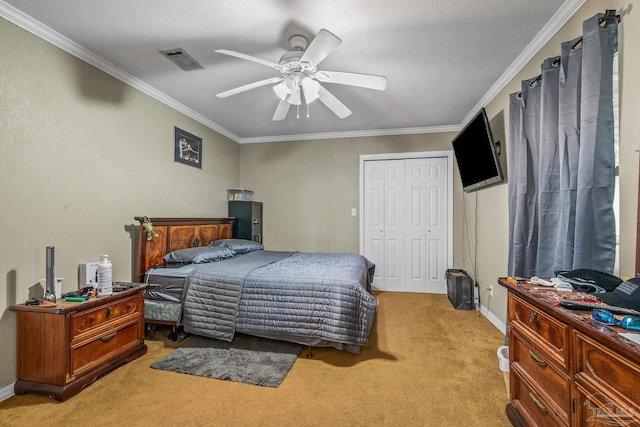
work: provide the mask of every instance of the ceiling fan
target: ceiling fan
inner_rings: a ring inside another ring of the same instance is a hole
[[[266,85],[274,84],[273,89],[280,99],[272,120],[279,121],[285,119],[291,105],[299,106],[304,101],[307,105],[315,100],[319,100],[341,119],[348,117],[353,112],[325,88],[320,83],[327,83],[349,85],[378,90],[386,90],[387,80],[384,76],[334,71],[318,70],[317,65],[341,44],[341,39],[325,29],[321,29],[310,44],[304,36],[295,35],[290,38],[290,45],[292,50],[284,54],[277,64],[257,57],[226,49],[218,49],[216,52],[265,65],[279,71],[281,76],[258,81],[219,93],[215,96],[223,98]]]

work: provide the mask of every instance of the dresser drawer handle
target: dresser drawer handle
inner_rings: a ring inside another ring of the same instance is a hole
[[[101,341],[106,343],[113,339],[116,336],[117,332],[117,331],[114,332],[105,336],[101,338]]]
[[[539,401],[533,394],[534,393],[529,393],[529,396],[531,400],[537,408],[541,414],[545,415],[549,412],[547,410]]]
[[[530,356],[539,366],[544,368],[547,367],[547,363],[539,356],[536,354],[531,350],[529,350],[529,354]]]
[[[529,318],[529,323],[533,323],[538,317],[538,313],[537,313],[534,311],[532,311]]]
[[[109,316],[113,315],[113,307],[109,306],[108,308],[107,306],[107,317],[111,317]]]

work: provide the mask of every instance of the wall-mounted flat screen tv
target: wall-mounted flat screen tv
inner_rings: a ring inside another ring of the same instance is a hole
[[[473,191],[483,187],[503,181],[503,177],[499,164],[485,109],[483,108],[456,136],[452,143],[461,178],[464,191]]]

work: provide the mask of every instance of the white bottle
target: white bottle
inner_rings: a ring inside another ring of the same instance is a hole
[[[54,291],[55,294],[57,299],[62,299],[62,282],[63,278],[55,278]]]
[[[109,259],[109,256],[105,254],[100,254],[100,261],[98,265],[98,297],[110,296],[113,292],[112,281],[112,265]]]

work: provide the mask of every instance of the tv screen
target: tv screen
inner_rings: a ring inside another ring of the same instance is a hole
[[[455,137],[452,144],[459,170],[464,191],[472,191],[491,184],[502,182],[503,178],[498,161],[485,109],[483,108]]]

